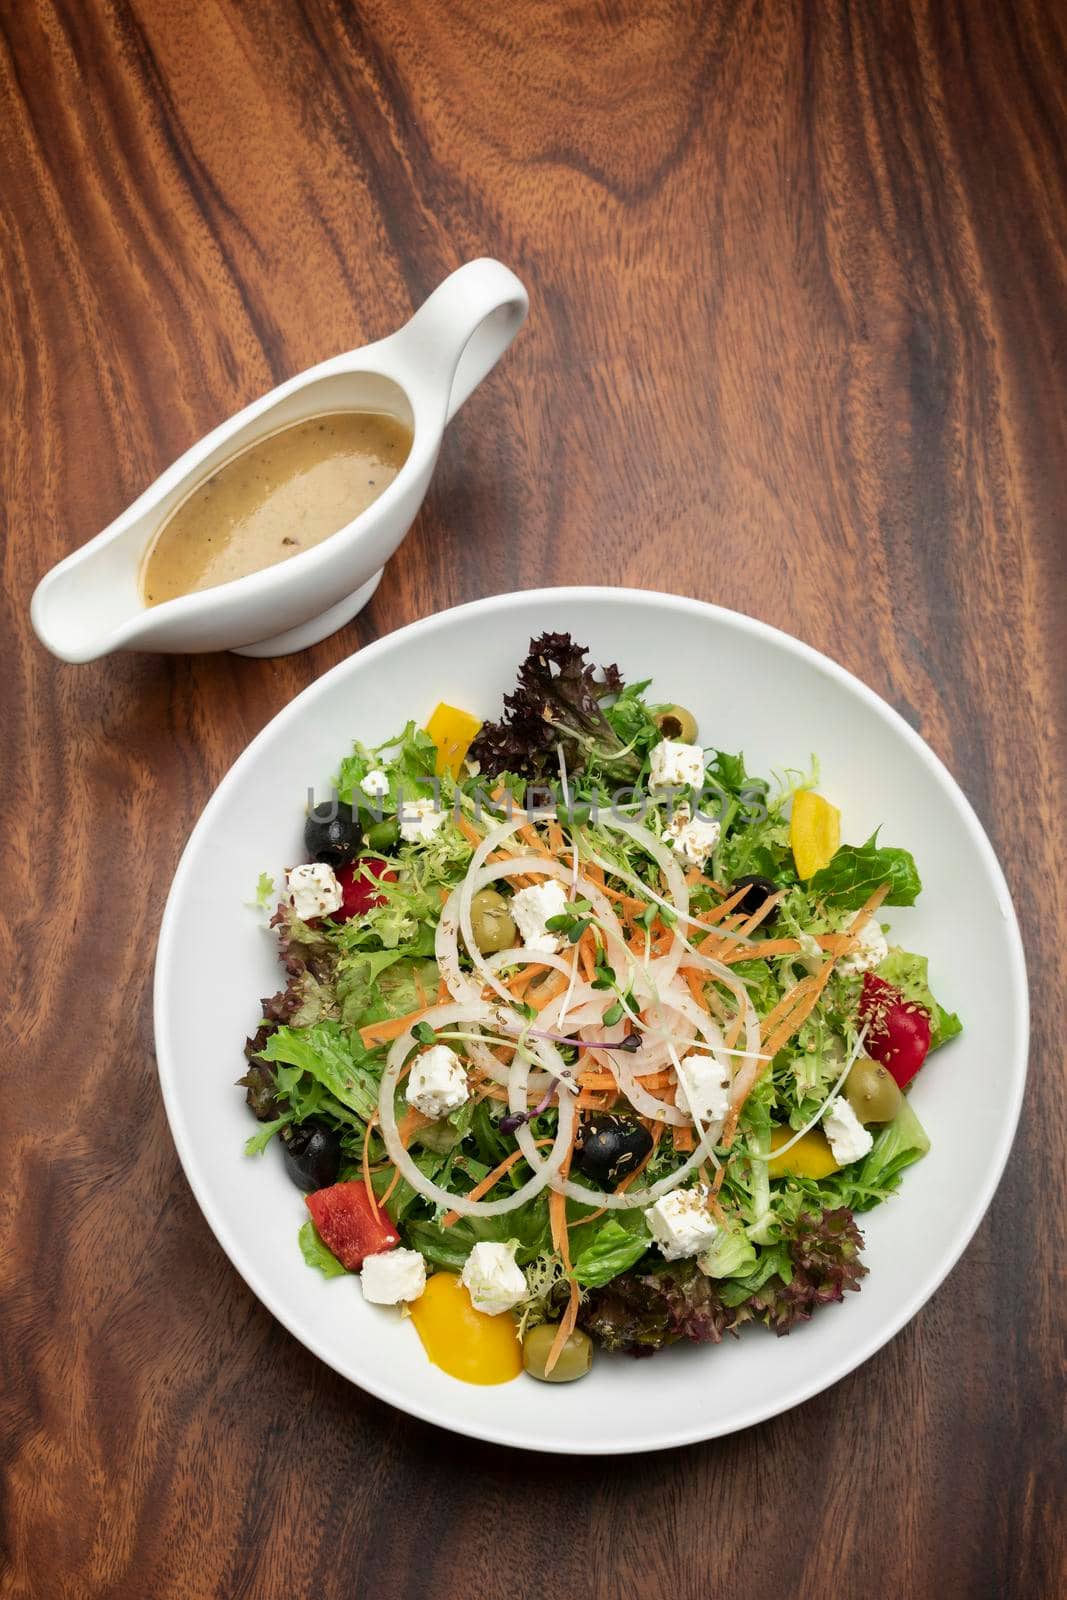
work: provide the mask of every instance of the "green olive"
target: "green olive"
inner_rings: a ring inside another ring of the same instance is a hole
[[[536,1379],[549,1382],[568,1382],[585,1376],[591,1368],[593,1351],[591,1341],[587,1334],[577,1329],[569,1335],[551,1372],[547,1374],[545,1367],[558,1330],[558,1323],[544,1323],[528,1331],[523,1341],[523,1361],[526,1372]]]
[[[878,1124],[892,1121],[898,1110],[902,1097],[898,1085],[884,1066],[869,1058],[861,1055],[850,1070],[844,1086],[847,1100],[862,1124]]]
[[[673,704],[664,707],[655,714],[654,720],[665,738],[672,741],[690,743],[695,743],[698,736],[698,724],[692,713],[682,706]]]
[[[389,852],[397,845],[399,837],[399,829],[395,818],[388,818],[373,824],[366,828],[364,835],[365,846],[375,851]]]
[[[508,949],[515,945],[518,937],[516,925],[509,912],[507,899],[495,890],[486,888],[475,893],[471,902],[471,923],[475,942],[481,954],[488,954]]]

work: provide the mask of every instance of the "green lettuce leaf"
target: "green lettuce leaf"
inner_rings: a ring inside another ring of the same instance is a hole
[[[473,1108],[471,1131],[480,1157],[489,1169],[500,1164],[509,1153],[511,1147],[504,1135],[500,1133],[496,1120],[492,1116],[490,1108],[492,1102],[488,1100],[481,1100]]]
[[[720,1228],[714,1239],[710,1248],[699,1257],[700,1268],[708,1276],[720,1279],[748,1276],[756,1270],[758,1258],[756,1249],[741,1227],[734,1223]]]
[[[285,1114],[269,1122],[260,1124],[256,1131],[246,1142],[244,1148],[244,1154],[250,1156],[260,1154],[278,1131],[292,1121],[291,1114]]]
[[[300,1248],[306,1263],[320,1271],[327,1279],[347,1274],[347,1270],[322,1241],[312,1222],[309,1218],[300,1228],[298,1237]]]
[[[401,949],[361,950],[346,958],[336,981],[336,992],[341,1011],[341,1020],[348,1027],[354,1029],[379,1021],[408,1014],[422,1002],[422,997],[436,993],[438,974],[436,963],[421,956],[420,952],[428,942],[432,949],[432,930],[427,930],[426,937],[417,939]]]
[[[516,1260],[523,1267],[551,1248],[547,1201],[543,1193],[521,1209],[498,1217],[460,1217],[450,1228],[442,1228],[436,1220],[422,1219],[406,1221],[404,1230],[407,1241],[411,1247],[419,1250],[430,1263],[444,1270],[460,1272],[474,1244],[483,1241],[506,1243],[513,1240],[517,1241]]]
[[[809,880],[807,887],[813,894],[839,909],[855,910],[863,906],[874,890],[887,882],[890,887],[884,903],[890,905],[912,905],[921,891],[921,881],[913,858],[908,850],[877,846],[877,830],[863,846],[841,846],[828,864]]]
[[[410,720],[398,734],[371,748],[356,742],[350,755],[342,761],[333,785],[342,801],[367,807],[367,799],[357,787],[370,770],[382,769],[390,779],[390,791],[377,808],[390,815],[395,814],[398,791],[409,799],[431,793],[436,761],[436,746],[426,733]]]
[[[858,1182],[862,1187],[884,1191],[895,1188],[901,1172],[927,1153],[930,1148],[930,1140],[908,1100],[904,1096],[894,1119],[879,1132],[859,1171]]]
[[[624,743],[644,759],[652,746],[663,737],[651,711],[642,696],[650,680],[627,685],[610,705],[606,706],[604,713],[608,722]]]
[[[410,1212],[422,1203],[422,1197],[402,1175],[394,1186],[387,1205],[387,1211],[393,1222],[398,1225],[406,1220]],[[443,1154],[430,1150],[423,1150],[413,1156],[416,1166],[427,1177],[436,1181],[441,1181],[448,1166],[448,1153]],[[381,1197],[393,1182],[396,1169],[390,1164],[372,1176],[372,1185],[377,1195]]]
[[[582,1232],[581,1228],[572,1230],[571,1247],[574,1277],[581,1286],[589,1288],[600,1287],[635,1264],[650,1249],[652,1241],[647,1232],[642,1214],[636,1212],[637,1222],[626,1225],[611,1216],[599,1224],[587,1225],[595,1227],[595,1233],[575,1255],[576,1239]]]
[[[378,1082],[377,1077],[360,1063],[366,1055],[357,1039],[334,1020],[324,1020],[302,1030],[281,1026],[270,1036],[260,1054],[263,1059],[296,1067],[309,1074],[339,1102],[354,1111],[365,1123],[377,1108]]]
[[[729,1279],[722,1282],[719,1291],[722,1302],[729,1307],[738,1306],[759,1290],[773,1277],[778,1276],[786,1285],[792,1280],[793,1266],[787,1244],[780,1242],[760,1248],[756,1265],[752,1271],[743,1277]]]
[[[957,1014],[948,1012],[934,997],[928,985],[928,961],[925,957],[894,947],[876,970],[878,975],[899,988],[906,998],[919,1004],[929,1013],[931,1020],[931,1051],[962,1032],[962,1024]]]

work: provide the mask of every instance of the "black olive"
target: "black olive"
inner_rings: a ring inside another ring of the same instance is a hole
[[[336,1181],[340,1167],[342,1153],[340,1136],[326,1125],[316,1121],[308,1121],[298,1125],[291,1125],[282,1130],[281,1136],[287,1173],[296,1186],[307,1193],[332,1185]]]
[[[642,1123],[633,1117],[609,1113],[595,1113],[583,1119],[579,1128],[575,1155],[576,1165],[584,1175],[602,1183],[614,1185],[635,1169],[652,1148],[652,1137]]]
[[[306,820],[304,834],[305,846],[310,857],[315,861],[336,866],[352,860],[358,853],[362,844],[363,830],[350,805],[340,802],[327,802],[310,812]]]
[[[743,887],[747,887],[747,891],[735,907],[737,911],[746,915],[751,915],[758,911],[769,896],[778,892],[779,885],[763,876],[755,875],[745,875],[736,879],[731,886],[731,894]],[[770,925],[775,919],[777,906],[763,920],[763,926]]]

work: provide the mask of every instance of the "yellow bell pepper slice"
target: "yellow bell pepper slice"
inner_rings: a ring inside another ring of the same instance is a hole
[[[790,825],[790,842],[798,875],[804,881],[829,864],[840,845],[840,811],[822,796],[811,791],[804,790],[794,794]]]
[[[426,725],[425,731],[437,746],[436,771],[438,777],[447,774],[456,779],[468,750],[482,724],[478,718],[463,710],[443,702],[438,704]]]
[[[805,1134],[781,1158],[772,1156],[768,1163],[769,1175],[773,1178],[792,1176],[820,1179],[837,1172],[839,1168],[825,1134],[816,1127]],[[772,1129],[771,1144],[772,1152],[789,1142],[794,1136],[793,1130],[785,1126],[779,1126]]]

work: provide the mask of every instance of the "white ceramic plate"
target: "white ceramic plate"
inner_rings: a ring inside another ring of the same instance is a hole
[[[580,1453],[643,1451],[711,1438],[768,1418],[810,1397],[862,1363],[914,1315],[957,1261],[990,1202],[1012,1143],[1024,1085],[1028,1031],[1024,959],[1008,890],[988,839],[955,782],[915,732],[870,690],[827,658],[761,623],[698,602],[649,592],[590,588],[546,590],[486,599],[418,622],[352,656],[301,694],[253,741],[222,782],[196,826],[177,871],[162,924],[156,972],[155,1014],[159,1072],[173,1135],[190,1184],[221,1245],[257,1296],[298,1339],[341,1374],[395,1406],[458,1432],[524,1448]],[[676,1348],[645,1362],[599,1355],[592,1376],[575,1385],[547,1386],[523,1379],[490,1389],[463,1385],[428,1363],[411,1324],[364,1303],[354,1278],[326,1281],[303,1264],[295,1234],[307,1212],[274,1147],[259,1159],[244,1159],[241,1148],[253,1125],[235,1081],[242,1070],[242,1044],[259,1019],[258,998],[281,986],[272,941],[249,905],[258,875],[300,860],[306,788],[323,793],[354,736],[371,743],[428,714],[440,698],[495,717],[531,634],[569,630],[598,663],[617,661],[628,680],[653,676],[655,694],[692,707],[706,743],[744,752],[750,771],[805,767],[818,751],[822,790],[841,807],[845,840],[861,841],[883,823],[885,840],[913,849],[926,887],[917,907],[892,911],[892,930],[906,946],[929,954],[933,990],[966,1023],[963,1036],[932,1058],[912,1088],[913,1102],[934,1143],[929,1157],[907,1172],[898,1196],[863,1219],[870,1273],[861,1290],[781,1340],[756,1327],[717,1347]]]

